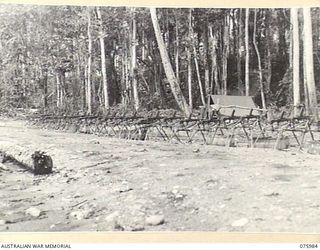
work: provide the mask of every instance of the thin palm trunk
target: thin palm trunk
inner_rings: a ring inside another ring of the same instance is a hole
[[[194,43],[193,45],[194,61],[196,69],[196,71],[198,82],[200,93],[201,100],[203,105],[205,106],[206,102],[205,104],[205,99],[202,83],[200,73],[198,61],[197,57],[197,53]]]
[[[189,36],[191,41],[191,45],[193,50],[193,57],[195,65],[197,78],[200,92],[200,97],[203,105],[205,106],[205,99],[202,84],[199,67],[199,63],[198,63],[196,47],[194,36],[194,32],[192,26],[192,9],[190,9],[189,16]]]
[[[227,95],[227,72],[228,68],[227,67],[228,63],[229,47],[229,12],[225,18],[225,20],[223,32],[223,49],[222,68],[222,91],[223,95]]]
[[[124,50],[125,50],[124,55],[124,67],[125,85],[125,102],[127,106],[131,101],[131,88],[129,80],[129,68],[128,63],[129,65],[128,52],[128,47],[126,42],[125,41]]]
[[[257,55],[258,63],[259,76],[260,90],[262,105],[263,108],[266,109],[266,103],[264,91],[263,80],[262,72],[261,61],[260,53],[256,42],[256,31],[257,13],[257,9],[255,9],[254,14],[254,22],[253,39],[253,44]]]
[[[315,83],[314,72],[313,50],[312,26],[310,8],[309,8],[304,7],[303,10],[304,26],[303,24],[304,32],[304,47],[305,65],[306,82],[309,100],[311,114],[317,119],[318,119],[317,114],[318,116],[317,104],[317,100]]]
[[[237,31],[238,35],[237,49],[237,71],[238,89],[238,94],[241,95],[243,94],[242,89],[243,91],[243,86],[242,79],[241,75],[242,75],[241,63],[241,59],[242,39],[242,9],[239,9],[238,23],[238,27],[239,26]]]
[[[249,8],[246,8],[245,23],[245,50],[246,54],[245,59],[245,92],[246,96],[249,96],[250,94],[249,74],[249,58],[250,60],[249,53],[249,17],[250,11],[249,13]]]
[[[106,60],[105,47],[103,29],[103,24],[102,19],[101,12],[99,7],[97,7],[97,14],[99,22],[99,27],[100,35],[99,40],[100,40],[101,60],[101,66],[103,89],[104,103],[104,107],[105,109],[109,109],[110,105],[109,103],[108,86],[107,78],[106,65]]]
[[[300,98],[300,82],[299,78],[300,66],[300,60],[299,49],[300,45],[299,34],[298,11],[298,8],[292,8],[291,11],[292,36],[292,42],[291,40],[292,46],[292,57],[293,83],[293,101],[295,109],[295,114],[297,115],[299,110],[298,109],[298,104],[299,106],[301,101]]]
[[[208,46],[209,48],[208,27],[208,19],[206,19],[205,27],[203,32],[204,40],[204,63],[205,77],[204,81],[205,91],[204,90],[206,99],[208,99],[208,97],[210,94],[210,80],[209,61],[209,51]]]
[[[175,15],[175,23],[176,21],[175,26],[176,39],[175,56],[175,61],[176,77],[178,82],[180,82],[179,71],[179,23],[177,15]]]
[[[88,25],[87,29],[88,41],[88,56],[87,75],[87,87],[86,91],[87,103],[87,111],[90,115],[92,112],[92,98],[91,94],[92,90],[91,85],[91,76],[92,52],[92,44],[91,25],[91,18],[90,9],[87,10]]]
[[[178,106],[187,118],[190,114],[189,108],[180,88],[179,84],[176,78],[170,62],[170,60],[165,44],[161,35],[161,32],[157,17],[156,8],[150,8],[150,12],[153,26],[160,53],[161,59],[165,73]]]
[[[192,46],[188,46],[187,49],[187,65],[188,89],[189,105],[191,112],[193,108],[193,103],[192,86],[192,71],[191,58],[191,54],[190,47]],[[191,40],[192,32],[192,11],[190,8],[189,12],[188,29],[188,35],[190,40]]]
[[[266,44],[266,48],[267,52],[266,51],[267,56],[266,63],[266,84],[265,88],[267,94],[268,92],[269,94],[270,90],[272,75],[272,59],[271,50],[272,42],[270,22],[270,14],[268,10],[265,11],[266,19],[266,40],[267,40]]]
[[[45,69],[41,69],[41,73],[43,76],[43,107],[46,109],[48,105],[48,71],[46,67]]]
[[[211,57],[211,77],[212,81],[211,86],[211,93],[213,92],[217,94],[220,94],[220,86],[218,76],[217,57],[217,52],[216,54],[217,48],[217,39],[216,34],[213,34],[213,28],[211,25],[209,28],[210,45]]]
[[[187,67],[188,89],[189,105],[191,111],[193,109],[193,105],[192,90],[192,74],[191,59],[191,55],[190,50],[191,49],[187,48]]]
[[[137,60],[136,51],[136,45],[137,41],[136,36],[137,31],[136,24],[135,12],[135,8],[133,8],[132,11],[133,16],[132,23],[132,32],[131,51],[131,76],[132,82],[133,94],[134,104],[135,110],[138,110],[140,106],[140,104],[138,92],[138,85],[136,75],[136,64]]]
[[[56,104],[57,108],[60,108],[61,106],[60,107],[61,91],[61,86],[59,73],[57,71],[56,76]]]

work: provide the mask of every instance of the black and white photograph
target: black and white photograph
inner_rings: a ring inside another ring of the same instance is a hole
[[[0,3],[0,232],[171,232],[320,233],[320,120],[320,7],[285,8],[215,8],[104,6],[9,4]]]

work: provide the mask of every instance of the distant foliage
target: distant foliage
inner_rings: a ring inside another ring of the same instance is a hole
[[[104,38],[108,95],[111,108],[132,110],[135,103],[133,92],[136,80],[140,106],[140,110],[164,109],[169,108],[177,109],[177,104],[165,74],[148,8],[110,7],[101,7],[101,23],[99,21],[96,7],[64,6],[8,5],[0,4],[0,101],[1,109],[10,110],[14,108],[38,108],[41,112],[64,113],[88,113],[87,95],[88,73],[91,73],[91,81],[92,113],[106,113],[104,106],[104,91],[101,64],[101,46],[99,38]],[[194,109],[202,105],[200,88],[202,88],[205,101],[209,95],[222,93],[224,83],[227,94],[243,95],[245,91],[245,52],[244,40],[245,10],[237,8],[233,9],[191,9],[191,27],[189,21],[189,9],[173,9],[163,8],[157,10],[157,16],[172,68],[175,73],[184,97],[192,99]],[[293,103],[292,91],[291,36],[290,9],[257,9],[256,39],[261,58],[264,91],[267,105],[285,106]],[[254,25],[253,10],[250,11],[249,22],[250,95],[254,96],[259,106],[261,106],[260,87],[258,79],[258,65],[257,58],[253,45],[253,29]],[[320,41],[319,16],[320,12],[319,8],[313,8],[311,13],[313,29],[315,82],[320,82],[320,68],[319,51]],[[188,65],[191,66],[192,96],[189,98],[188,73]],[[88,29],[92,36],[92,52],[88,51]],[[90,52],[92,59],[91,72],[88,72],[88,59]],[[88,28],[88,13],[89,13],[92,25]],[[136,51],[136,59],[132,60],[134,47]],[[188,62],[188,51],[191,51],[191,62]],[[320,88],[318,83],[317,88],[318,100]],[[133,40],[133,32],[136,32],[136,40]],[[133,70],[133,61],[137,64]],[[299,19],[304,18],[300,12]],[[301,84],[304,76],[301,74]],[[132,23],[136,24],[135,30]]]

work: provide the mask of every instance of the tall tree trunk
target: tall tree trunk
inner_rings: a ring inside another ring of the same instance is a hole
[[[72,84],[72,106],[73,110],[77,110],[78,90],[78,86],[77,83],[78,77],[77,79],[78,75],[77,72],[76,67],[75,67],[72,72],[72,78],[71,82]],[[76,39],[75,36],[72,40],[72,58],[73,62],[77,63],[77,58],[76,47],[77,47],[76,43]]]
[[[48,71],[46,67],[44,70],[43,68],[43,75],[44,73],[43,80],[43,103],[44,109],[46,109],[48,105]]]
[[[60,74],[60,107],[63,107],[64,106],[64,102],[66,95],[66,73],[65,71],[61,71]]]
[[[99,24],[99,32],[100,32],[99,36],[101,53],[101,68],[103,84],[103,89],[104,103],[104,107],[105,109],[109,109],[110,108],[109,97],[108,84],[107,80],[106,63],[105,46],[104,39],[103,24],[102,19],[101,12],[99,7],[97,7],[97,13]]]
[[[131,51],[131,76],[132,82],[133,94],[134,104],[135,110],[138,110],[140,106],[139,98],[138,94],[138,90],[136,74],[136,63],[137,59],[136,54],[136,42],[137,44],[136,35],[137,31],[136,30],[136,23],[135,12],[135,8],[133,8],[132,11],[133,16],[132,23],[132,32]]]
[[[125,82],[125,66],[124,68],[125,60],[125,52],[124,43],[121,36],[120,37],[120,33],[118,39],[119,43],[121,40],[121,47],[122,47],[118,66],[121,71],[119,74],[120,80],[120,102],[123,106],[125,103],[125,91],[126,87]]]
[[[187,48],[187,70],[188,88],[189,105],[191,112],[193,109],[193,104],[192,85],[192,74],[191,55],[190,47],[191,49],[190,43]],[[189,40],[191,40],[192,32],[192,12],[190,8],[189,12],[188,25],[188,32]]]
[[[292,19],[292,14],[290,10],[290,27],[288,31],[286,28],[286,37],[289,41],[289,47],[288,45],[289,49],[288,51],[289,57],[289,70],[292,70],[293,68],[293,41],[292,43],[293,38],[293,34]]]
[[[300,69],[300,55],[299,57],[300,49],[299,30],[298,13],[298,9],[296,8],[292,8],[291,11],[292,36],[292,56],[293,56],[292,60],[293,66],[292,64],[293,76],[293,100],[295,113],[297,116],[298,112],[298,106],[301,102],[300,97],[300,79],[299,75]]]
[[[87,110],[88,114],[91,114],[92,112],[92,91],[91,80],[92,54],[92,44],[91,25],[91,19],[90,8],[88,8],[87,10],[88,28],[87,26],[88,44],[88,55],[87,74],[87,81],[86,96]]]
[[[266,48],[267,52],[266,51],[267,56],[266,61],[266,84],[265,88],[267,94],[268,93],[270,92],[271,81],[272,73],[272,57],[271,53],[272,39],[270,19],[271,19],[270,10],[268,9],[265,10],[266,30],[266,40],[267,40],[266,44]]]
[[[196,71],[199,87],[201,100],[203,105],[205,106],[206,102],[205,104],[205,99],[202,83],[200,73],[199,66],[197,58],[197,53],[195,45],[193,44],[194,61],[195,63]]]
[[[239,11],[238,20],[238,24],[237,35],[238,39],[237,46],[237,71],[238,89],[238,93],[239,95],[243,95],[242,89],[243,91],[242,75],[241,61],[242,57],[242,25],[242,10],[241,8],[237,11]]]
[[[217,38],[216,34],[213,34],[213,28],[211,25],[209,28],[210,45],[211,57],[211,77],[212,81],[211,86],[211,93],[213,92],[217,94],[220,94],[220,86],[218,76],[217,57]]]
[[[188,85],[188,89],[189,105],[191,111],[193,109],[193,105],[192,88],[192,73],[191,60],[191,56],[190,49],[188,46],[187,51],[187,73]]]
[[[246,96],[249,96],[250,94],[249,74],[249,53],[249,16],[250,12],[249,8],[246,8],[245,23],[245,50],[246,54],[245,59],[245,92]]]
[[[87,89],[88,73],[88,68],[86,62],[84,66],[83,81],[83,87],[82,85],[84,95],[83,96],[83,109],[84,111],[87,110],[88,105],[87,101],[88,101]],[[84,59],[87,60],[87,59],[88,58]]]
[[[317,100],[315,83],[314,74],[313,50],[312,29],[312,25],[310,9],[305,7],[304,9],[303,7],[303,12],[304,26],[303,24],[304,30],[304,52],[305,60],[306,82],[308,93],[310,105],[310,111],[313,116],[317,119],[318,119],[317,115]]]
[[[83,59],[81,51],[78,50],[76,58],[76,62],[77,80],[76,80],[79,85],[80,102],[80,106],[82,110],[85,110],[86,104],[86,96],[85,91],[86,85],[85,81],[86,81],[85,71],[83,68]]]
[[[258,63],[259,76],[260,90],[262,105],[263,109],[266,109],[266,103],[264,90],[263,81],[262,71],[261,60],[260,54],[256,41],[256,31],[257,13],[257,9],[255,9],[254,14],[254,22],[253,39],[253,44],[257,55]]]
[[[229,17],[230,19],[228,11],[226,17],[225,15],[225,20],[223,28],[223,47],[222,66],[222,91],[223,95],[227,95],[227,69],[229,50]]]
[[[125,62],[126,64],[124,48],[123,46],[121,57],[121,82],[120,80],[121,84],[121,102],[124,106],[125,104],[125,92],[126,88],[125,79],[126,72],[125,71]]]
[[[24,98],[23,103],[26,109],[27,93],[26,79],[27,81],[26,77],[25,62],[25,57],[22,53],[21,55],[22,59],[20,63],[21,65],[21,75],[23,90],[23,96],[25,99]]]
[[[184,114],[187,118],[190,114],[189,108],[180,88],[179,83],[178,83],[171,65],[168,53],[163,40],[157,17],[156,8],[150,8],[150,12],[154,30],[159,49],[160,54],[164,70],[174,96],[177,103],[179,107]]]
[[[130,105],[128,104],[131,103],[131,88],[129,78],[129,60],[128,56],[129,52],[128,46],[126,42],[124,42],[124,68],[125,86],[124,96],[125,100],[124,102],[126,105]]]
[[[58,71],[56,74],[56,104],[57,108],[60,108],[61,106],[61,83],[60,74]]]
[[[178,82],[180,82],[179,71],[179,23],[177,13],[175,16],[175,27],[176,39],[175,56],[175,61],[176,77]]]
[[[205,93],[206,99],[208,99],[208,95],[210,95],[210,80],[209,63],[209,49],[208,26],[208,20],[206,17],[205,27],[203,32],[204,40],[204,60],[205,78]]]
[[[190,32],[189,36],[191,41],[191,45],[193,50],[193,55],[196,71],[198,82],[200,93],[201,101],[204,106],[205,106],[205,97],[204,95],[202,83],[200,73],[198,61],[197,56],[196,43],[195,45],[194,32],[192,26],[192,9],[190,9],[189,16],[189,28]]]
[[[304,92],[304,96],[305,108],[308,115],[310,112],[310,105],[308,89],[307,83],[307,79],[306,62],[306,58],[304,54],[303,57],[303,80]]]

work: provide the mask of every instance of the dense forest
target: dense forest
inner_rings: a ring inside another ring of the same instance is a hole
[[[0,108],[36,108],[46,112],[79,113],[102,113],[111,108],[124,108],[138,110],[165,109],[170,108],[181,110],[187,116],[192,110],[206,104],[210,94],[254,96],[255,101],[261,108],[305,105],[309,113],[316,114],[319,97],[320,65],[319,53],[320,49],[320,8],[286,9],[205,9],[113,7],[42,6],[22,5],[0,5]]]

